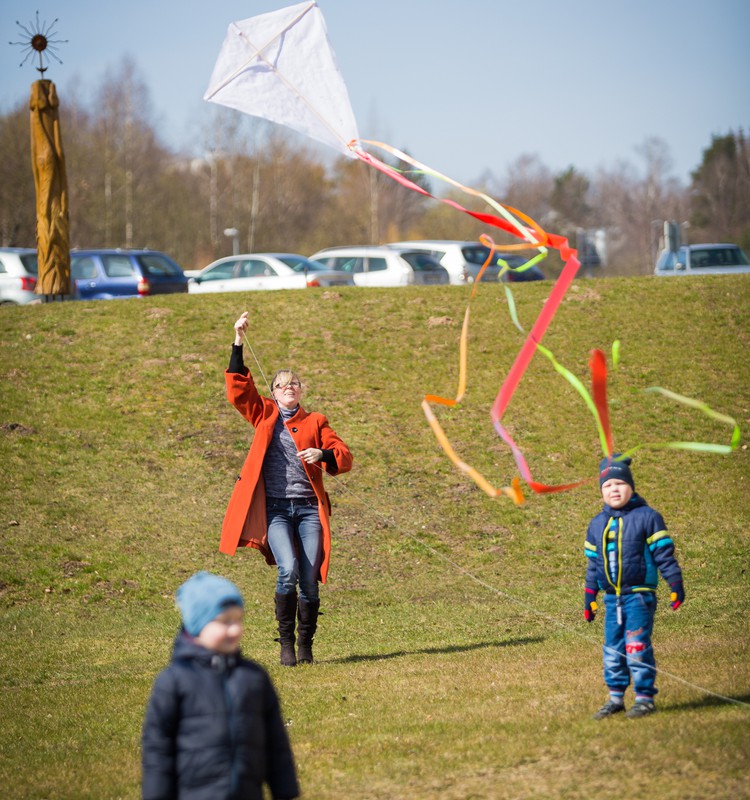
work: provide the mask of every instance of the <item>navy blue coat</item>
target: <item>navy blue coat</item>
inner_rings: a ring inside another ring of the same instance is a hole
[[[263,800],[263,783],[270,787],[274,800],[298,797],[299,792],[292,752],[281,715],[278,698],[270,678],[263,668],[239,655],[221,655],[200,646],[184,632],[176,638],[171,664],[157,676],[147,708],[142,734],[143,800]]]
[[[607,593],[619,595],[642,591],[655,591],[658,583],[659,571],[669,584],[682,580],[681,570],[674,554],[674,544],[668,533],[662,515],[650,507],[643,498],[635,494],[623,509],[613,509],[605,504],[602,511],[593,518],[589,525],[584,549],[587,556],[586,588],[596,591],[603,590]],[[606,538],[611,526],[614,534],[610,539]]]

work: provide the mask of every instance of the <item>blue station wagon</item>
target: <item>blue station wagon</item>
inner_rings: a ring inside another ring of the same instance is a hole
[[[188,279],[179,265],[165,253],[148,250],[127,250],[114,249],[110,250],[71,250],[71,280],[74,298],[84,300],[126,298],[161,294],[184,293],[188,292]]]

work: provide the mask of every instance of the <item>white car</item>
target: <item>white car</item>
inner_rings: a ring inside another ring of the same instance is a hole
[[[0,305],[21,305],[42,301],[35,291],[38,275],[38,262],[36,249],[30,248],[0,248]]]
[[[415,240],[398,242],[391,245],[403,248],[419,249],[432,255],[448,272],[451,284],[462,285],[473,283],[489,255],[489,248],[476,241],[444,240]],[[498,257],[502,257],[512,268],[525,263],[526,259],[517,253],[505,254],[496,250],[494,263],[489,265],[482,276],[482,281],[497,281],[500,266],[496,262]]]
[[[262,290],[297,289],[320,286],[325,287],[354,285],[351,276],[331,270],[323,265],[301,255],[284,253],[254,253],[225,257],[214,262],[198,272],[189,272],[188,293],[195,293]]]
[[[448,272],[429,254],[421,250],[384,245],[386,246],[357,246],[329,248],[319,251],[311,257],[331,269],[353,276],[355,285],[362,286],[393,287],[409,285],[446,284],[450,282]]]
[[[657,260],[655,271],[656,275],[665,276],[685,274],[721,274],[750,273],[750,260],[741,248],[733,244],[696,244],[682,246],[675,252],[668,250],[663,250]]]

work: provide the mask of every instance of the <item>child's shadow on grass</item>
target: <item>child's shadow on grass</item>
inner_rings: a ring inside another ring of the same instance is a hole
[[[739,705],[750,706],[750,694],[743,694],[745,695],[721,697],[710,695],[705,696],[699,699],[682,703],[672,704],[664,707],[664,711],[668,712],[689,710],[731,705]]]
[[[345,657],[320,660],[320,663],[351,663],[384,660],[419,654],[443,654],[465,652],[487,648],[519,646],[538,643],[544,641],[544,637],[525,637],[501,641],[488,641],[465,645],[449,645],[442,647],[434,647],[411,650],[400,650],[389,653],[366,654],[360,655],[355,654]]]

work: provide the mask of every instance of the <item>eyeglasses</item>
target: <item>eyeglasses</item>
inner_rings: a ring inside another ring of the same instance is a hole
[[[292,387],[290,388],[296,389],[300,388],[301,384],[296,381],[292,381],[286,384],[277,384],[272,388],[277,389],[282,389],[288,387]]]

